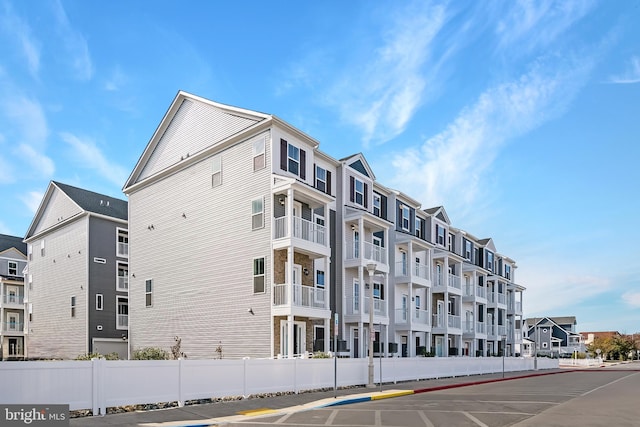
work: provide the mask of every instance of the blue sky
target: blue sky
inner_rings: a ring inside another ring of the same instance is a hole
[[[579,330],[615,330],[628,333],[640,331],[640,189],[640,3],[636,1],[424,1],[222,2],[200,1],[0,1],[0,233],[24,235],[50,179],[122,198],[121,188],[178,89],[220,102],[276,115],[321,141],[321,149],[336,158],[363,151],[381,183],[413,196],[426,207],[444,205],[454,225],[480,237],[492,237],[499,251],[517,260],[516,281],[527,287],[524,298],[525,316],[577,316]]]

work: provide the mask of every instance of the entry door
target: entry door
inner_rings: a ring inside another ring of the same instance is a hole
[[[293,264],[293,277],[292,281],[293,287],[293,301],[294,305],[300,305],[302,302],[302,289],[301,285],[302,269],[301,265],[297,264]],[[286,277],[287,283],[289,280],[289,276],[288,278],[289,272],[288,263],[285,263]]]
[[[308,240],[308,230],[306,233],[303,225],[302,216],[302,203],[294,201],[293,204],[293,217],[294,237],[302,238]]]
[[[306,324],[303,322],[294,322],[293,351],[293,355],[300,355],[306,351]],[[289,337],[288,329],[286,320],[281,320],[281,347],[283,355],[289,355],[289,350],[288,345],[289,341],[288,337]]]
[[[16,287],[7,287],[7,303],[17,303],[17,297],[18,291]]]
[[[353,357],[358,359],[359,355],[359,329],[356,327],[352,327],[351,330],[352,335],[353,339]]]
[[[360,238],[358,230],[354,230],[353,233],[353,242],[354,246],[353,251],[354,255],[354,259],[358,259],[359,257],[359,250],[360,250],[359,246],[359,242]]]
[[[405,323],[407,321],[408,301],[408,295],[402,295],[402,319]]]
[[[437,303],[437,322],[436,327],[444,327],[445,323],[444,322],[444,301],[440,300]]]
[[[18,320],[18,315],[14,313],[7,313],[7,330],[12,331],[18,331],[19,327]]]
[[[436,336],[435,339],[435,347],[436,356],[440,357],[444,357],[444,350],[443,352],[444,346],[444,337],[442,336]]]

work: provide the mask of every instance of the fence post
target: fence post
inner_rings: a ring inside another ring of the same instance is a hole
[[[104,416],[106,413],[106,406],[104,394],[104,359],[98,358],[91,359],[92,373],[92,394],[93,392],[92,401],[92,412],[93,416]]]
[[[243,358],[243,397],[246,398],[248,397],[247,392],[247,371],[246,366],[247,362],[247,358]]]
[[[183,390],[182,370],[183,368],[183,360],[180,356],[178,359],[178,407],[184,407]]]
[[[299,393],[298,381],[297,380],[297,376],[298,360],[300,359],[295,358],[293,359],[294,363],[293,375],[294,389],[294,393],[297,394]]]

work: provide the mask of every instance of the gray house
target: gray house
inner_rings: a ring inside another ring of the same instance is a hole
[[[122,359],[127,359],[128,321],[128,251],[127,202],[122,200],[52,181],[47,190],[24,239],[27,244],[27,313],[25,333],[27,339],[28,359],[51,358],[70,359],[82,354],[96,352],[103,354],[117,352]]]
[[[24,302],[24,282],[23,271],[26,266],[26,245],[20,237],[11,236],[0,234],[0,350],[0,360],[18,360],[23,359],[25,354],[24,335],[24,321],[25,317]]]
[[[566,316],[562,317],[551,317],[531,318],[525,319],[525,325],[524,330],[525,337],[524,341],[525,355],[535,355],[537,346],[537,355],[543,355],[557,357],[570,356],[574,351],[585,352],[585,347],[581,336],[576,330],[577,322],[575,316]]]

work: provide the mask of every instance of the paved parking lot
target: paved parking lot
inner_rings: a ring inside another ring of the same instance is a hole
[[[468,426],[472,427],[531,426],[640,426],[640,405],[638,397],[640,390],[640,372],[632,370],[638,365],[626,365],[627,370],[588,370],[525,378],[415,394],[392,398],[272,416],[257,416],[252,419],[223,424],[228,427],[277,425],[288,426],[362,426],[411,427]]]

